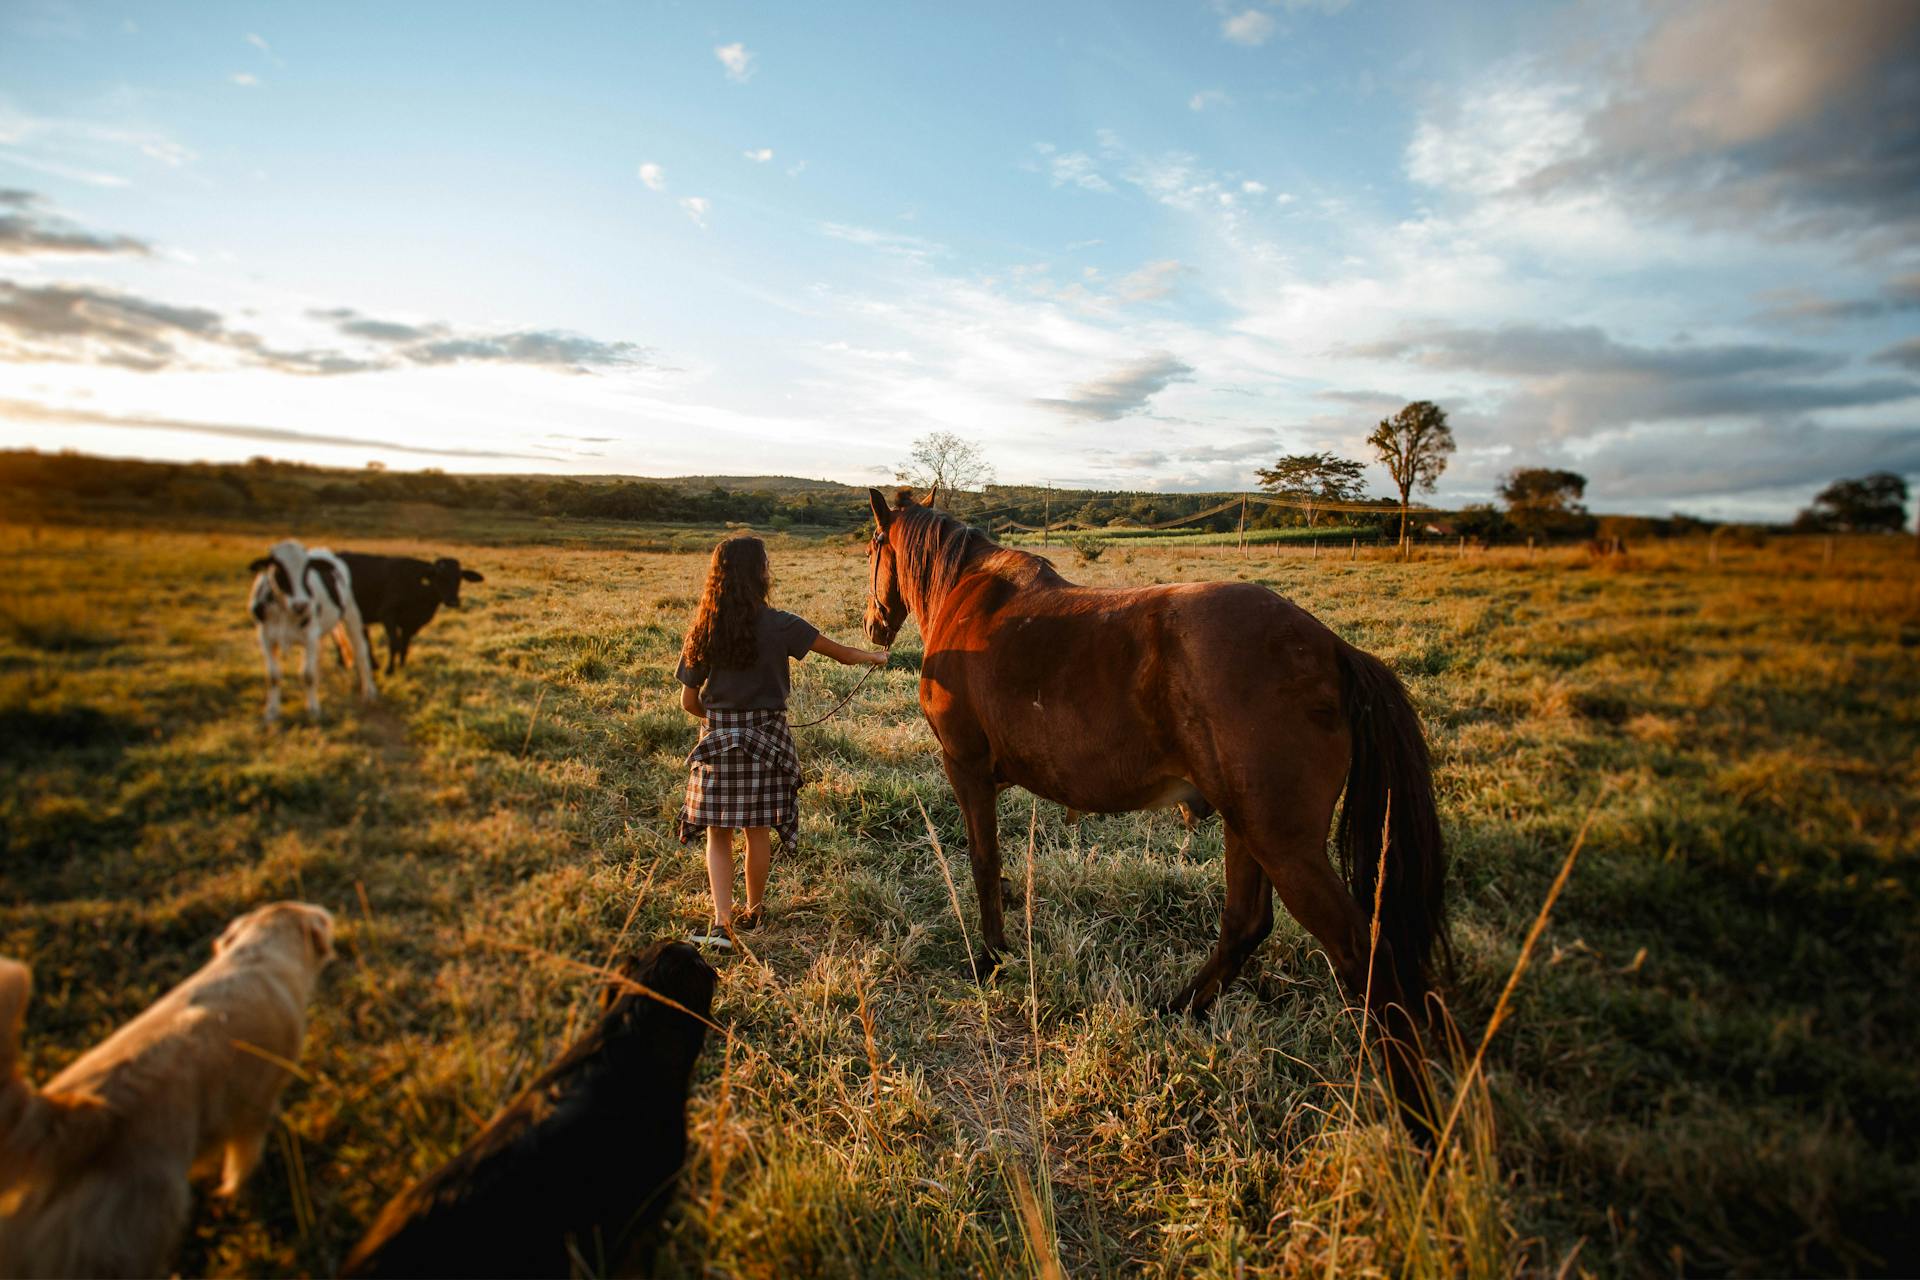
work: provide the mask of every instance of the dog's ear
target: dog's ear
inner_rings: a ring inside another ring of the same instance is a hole
[[[252,913],[248,913],[230,921],[213,943],[212,948],[213,954],[217,956],[223,953],[236,939],[243,924]]]
[[[324,964],[335,957],[333,917],[323,908],[307,906],[301,910],[301,921],[306,942],[313,953],[317,963]]]
[[[869,492],[871,510],[878,530],[884,533],[890,522],[892,514],[879,490],[870,487]]]
[[[0,958],[0,1087],[12,1079],[16,1071],[20,1035],[32,988],[31,972],[26,965],[10,959]]]
[[[460,576],[464,581],[476,583],[484,581],[484,576],[479,572],[469,569],[462,569]]]
[[[257,558],[248,565],[249,572],[257,573],[265,570],[273,564],[273,560],[271,556]]]

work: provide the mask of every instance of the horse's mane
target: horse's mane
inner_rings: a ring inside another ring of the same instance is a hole
[[[909,502],[891,511],[903,584],[921,602],[930,603],[943,597],[964,574],[980,567],[1002,572],[1025,569],[1032,573],[1052,573],[1049,561],[1021,550],[1003,547],[981,530],[937,508]],[[990,567],[980,562],[994,560]]]

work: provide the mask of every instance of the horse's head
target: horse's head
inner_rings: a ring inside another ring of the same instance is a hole
[[[868,491],[876,528],[868,546],[869,589],[865,615],[865,633],[871,643],[889,648],[907,616],[908,609],[900,584],[900,534],[904,524],[899,516],[912,502],[903,492],[897,509],[890,509],[877,489]]]

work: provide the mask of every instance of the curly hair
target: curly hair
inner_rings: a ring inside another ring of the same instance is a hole
[[[766,604],[772,588],[771,569],[764,542],[755,536],[735,536],[720,541],[713,550],[702,595],[684,642],[681,658],[691,667],[709,666],[724,669],[752,668],[758,656],[756,618]]]

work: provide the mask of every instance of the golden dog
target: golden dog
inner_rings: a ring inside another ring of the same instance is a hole
[[[258,1161],[280,1093],[302,1048],[306,1006],[320,970],[333,955],[331,915],[316,905],[281,901],[235,919],[215,943],[213,960],[37,1091],[18,1074],[18,1041],[32,982],[26,966],[0,959],[0,1276],[163,1276],[188,1220],[191,1175],[221,1171],[218,1195],[233,1196]]]

